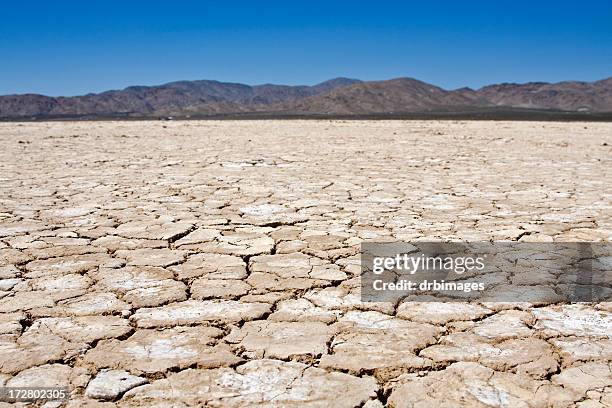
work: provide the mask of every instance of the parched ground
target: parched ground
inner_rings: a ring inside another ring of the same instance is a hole
[[[361,303],[359,296],[359,243],[365,240],[463,240],[612,241],[612,124],[528,122],[346,121],[197,121],[189,122],[0,123],[0,386],[69,386],[72,391],[70,406],[280,406],[513,407],[612,407],[612,304],[539,305],[500,303]]]

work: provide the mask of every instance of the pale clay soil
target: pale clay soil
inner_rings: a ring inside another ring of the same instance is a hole
[[[67,406],[169,406],[464,407],[612,407],[612,304],[440,303],[361,303],[359,296],[359,243],[365,240],[457,240],[610,241],[612,237],[612,124],[583,123],[407,121],[197,121],[189,122],[144,122],[0,123],[0,386],[69,386],[73,393]]]

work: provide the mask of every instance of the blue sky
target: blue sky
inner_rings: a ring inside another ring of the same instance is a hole
[[[3,2],[0,12],[0,94],[23,93],[41,93],[51,95],[73,95],[121,88],[131,85],[150,85],[185,79],[211,79],[252,84],[266,83],[313,84],[339,75],[367,80],[413,77],[450,89],[465,86],[477,87],[494,82],[558,81],[567,79],[594,80],[612,76],[612,1],[429,1],[413,2],[303,1],[293,5],[288,1],[209,2],[201,1],[46,1]]]

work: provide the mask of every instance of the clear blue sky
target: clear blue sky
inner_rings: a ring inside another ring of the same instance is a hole
[[[558,81],[567,79],[594,80],[612,76],[612,1],[426,1],[416,2],[300,1],[298,6],[288,1],[203,1],[54,1],[3,1],[0,11],[0,94],[33,92],[51,95],[71,95],[121,88],[130,85],[150,85],[185,79],[213,79],[254,84],[265,83],[312,84],[337,76],[344,76],[370,80],[410,76],[448,88],[466,86],[476,87],[495,82]]]

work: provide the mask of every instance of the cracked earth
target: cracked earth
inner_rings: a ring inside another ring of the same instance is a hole
[[[0,123],[0,386],[69,386],[71,391],[69,407],[203,406],[424,407],[612,407],[612,304],[444,303],[361,303],[359,293],[359,244],[363,241],[419,240],[612,241],[611,124],[585,123],[409,121],[191,121],[183,122],[144,122]]]

